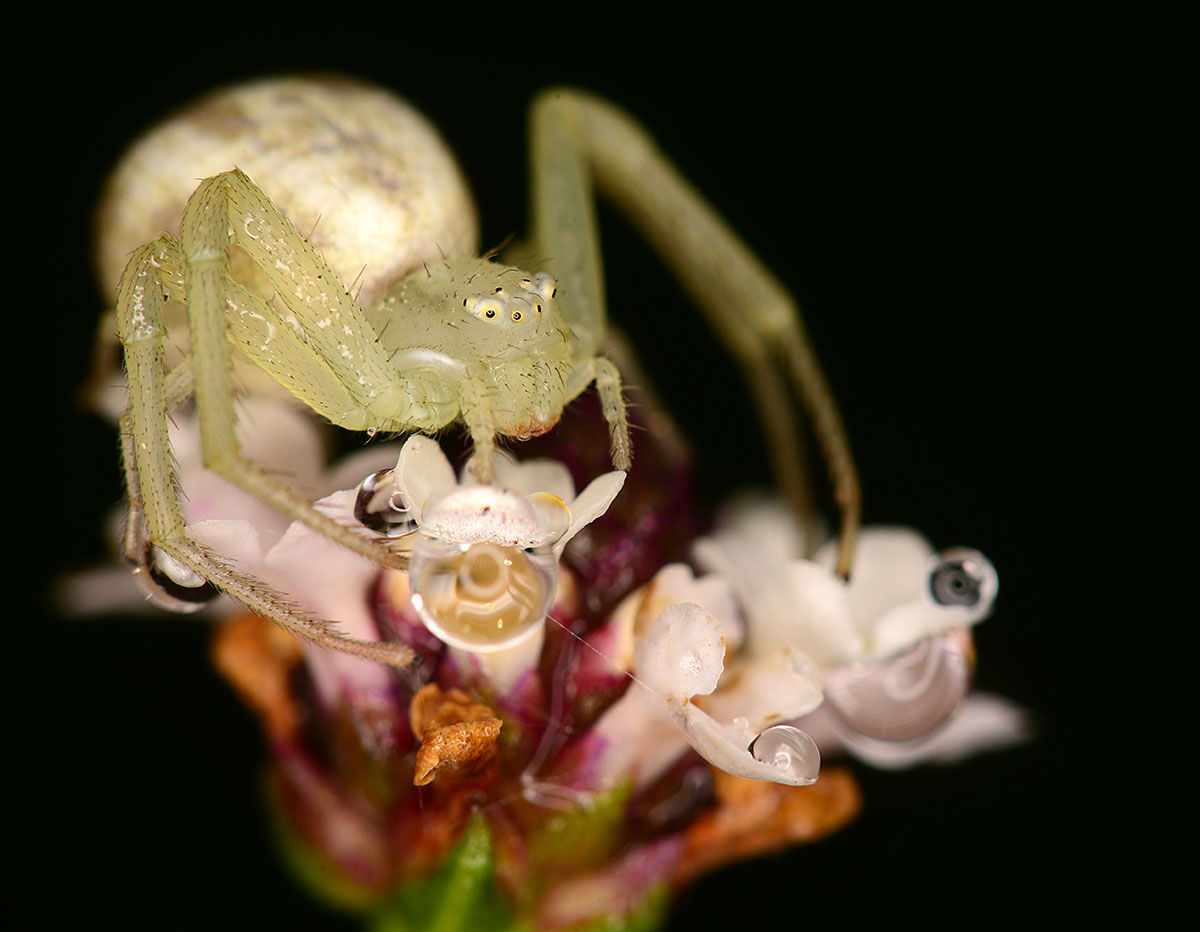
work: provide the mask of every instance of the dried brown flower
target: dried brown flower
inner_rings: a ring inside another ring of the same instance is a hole
[[[430,683],[415,694],[411,703],[410,716],[413,733],[422,743],[417,752],[413,784],[420,786],[427,785],[435,779],[440,771],[451,769],[476,770],[494,755],[502,723],[491,708],[473,702],[465,692],[459,689],[452,689],[444,693],[436,683]]]

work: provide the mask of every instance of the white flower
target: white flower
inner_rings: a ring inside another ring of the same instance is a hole
[[[546,459],[519,463],[502,454],[496,454],[494,483],[482,486],[474,481],[470,462],[465,466],[461,485],[437,443],[417,434],[406,441],[395,467],[394,484],[418,529],[409,572],[413,606],[427,627],[480,672],[501,692],[510,688],[537,664],[544,636],[544,623],[557,591],[557,564],[569,539],[605,512],[625,482],[625,472],[615,471],[599,476],[576,497],[571,476],[563,464]]]
[[[842,746],[871,761],[919,760],[927,746],[915,744],[939,732],[965,704],[970,686],[971,646],[968,628],[988,616],[998,589],[998,575],[983,554],[962,547],[936,554],[926,540],[911,529],[866,527],[859,536],[851,579],[847,585],[835,576],[836,543],[826,544],[810,561],[800,557],[791,515],[778,503],[758,502],[731,509],[713,537],[696,542],[696,561],[727,578],[739,595],[747,617],[746,654],[753,657],[787,646],[807,656],[819,671],[825,705],[802,724],[828,748]]]
[[[188,524],[188,533],[193,539],[277,592],[286,593],[289,600],[314,617],[335,621],[338,632],[364,640],[380,640],[380,632],[366,595],[380,570],[375,564],[340,546],[301,522],[292,522],[279,537],[270,523],[263,528],[248,518],[213,518]],[[375,713],[390,707],[394,697],[393,674],[389,667],[305,641],[301,641],[318,697],[328,710],[345,703],[353,709],[352,720],[369,748],[391,739],[383,732],[376,733],[373,723],[386,717]],[[354,527],[354,489],[338,491],[316,502],[316,507],[345,525]]]
[[[726,658],[742,641],[743,633],[728,582],[714,574],[696,579],[687,567],[676,563],[661,570],[650,584],[624,601],[608,622],[621,664],[631,657],[634,681],[593,727],[590,739],[602,745],[594,777],[601,786],[631,775],[638,786],[651,782],[691,747],[712,764],[734,775],[792,785],[814,783],[820,765],[816,745],[801,731],[779,723],[805,715],[820,703],[819,679],[808,659],[786,647],[755,657],[733,655],[727,668]]]
[[[238,439],[245,457],[266,471],[317,498],[342,487],[323,470],[324,456],[321,437],[312,418],[285,399],[250,394],[239,400]],[[186,526],[212,520],[244,520],[256,529],[263,545],[269,547],[280,539],[290,523],[279,512],[222,477],[204,468],[197,416],[183,411],[173,413],[168,430],[178,486],[184,491],[178,501]],[[82,612],[141,611],[154,607],[139,584],[142,577],[133,575],[123,563],[72,576],[61,585],[59,596],[69,610]],[[381,446],[370,449],[353,484],[382,456],[393,462],[396,454]],[[122,505],[112,517],[113,542],[121,540],[127,509]]]
[[[690,700],[714,693],[723,675],[725,649],[720,622],[693,603],[672,603],[660,614],[637,649],[636,666],[641,684],[662,697],[694,749],[712,764],[734,775],[792,785],[815,783],[820,760],[815,744],[797,729],[789,729],[791,754],[783,755],[779,742],[773,742],[769,758],[754,754],[762,726],[741,715],[724,726]],[[794,717],[812,709],[821,699],[804,670],[783,663],[777,671],[770,688],[755,692],[773,708],[790,698],[796,704],[787,712],[768,713],[767,717]],[[743,670],[741,681],[757,680],[761,670]]]
[[[532,498],[543,519],[543,527],[528,526],[526,541],[513,541],[535,547],[552,538],[553,551],[558,558],[571,538],[606,511],[624,484],[626,473],[614,470],[595,479],[576,497],[570,472],[560,461],[539,458],[521,463],[498,450],[494,456],[494,482],[481,487],[474,478],[471,460],[464,467],[462,484],[455,477],[453,468],[437,443],[428,437],[413,435],[405,442],[396,465],[396,482],[416,522],[425,528],[459,534],[463,540],[505,539],[505,522],[514,518],[506,512],[490,511],[491,502],[505,502],[500,493],[507,492]],[[567,511],[557,517],[553,498]],[[457,490],[463,491],[461,497],[447,498]]]

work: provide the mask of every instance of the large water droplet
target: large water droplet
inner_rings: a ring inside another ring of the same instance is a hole
[[[956,547],[942,551],[928,578],[929,594],[935,604],[942,606],[987,609],[995,597],[998,581],[995,569],[985,556],[977,550],[961,547]]]
[[[447,644],[478,652],[491,652],[514,646],[543,623],[556,592],[557,562],[548,547],[530,551],[489,541],[466,544],[421,533],[414,548],[409,572],[413,604],[426,627]]]
[[[403,536],[415,532],[417,524],[406,505],[394,480],[394,469],[384,469],[366,478],[359,488],[354,507],[354,516],[367,528],[391,538]]]
[[[137,574],[138,581],[154,602],[165,609],[180,613],[193,613],[204,609],[221,595],[221,591],[209,581],[175,559],[157,546],[148,545],[141,568],[143,572]]]
[[[759,761],[776,767],[799,783],[813,783],[817,778],[820,767],[820,753],[815,741],[806,733],[791,725],[778,725],[766,729],[751,742],[748,750]]]

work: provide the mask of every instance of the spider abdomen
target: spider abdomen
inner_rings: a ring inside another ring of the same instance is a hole
[[[177,236],[184,205],[200,180],[238,167],[256,181],[275,204],[299,228],[363,306],[372,306],[408,271],[443,255],[472,255],[477,251],[478,224],[472,198],[454,157],[431,124],[410,105],[384,90],[346,78],[294,78],[261,80],[213,92],[149,131],[127,152],[108,183],[98,211],[97,262],[103,293],[113,293],[131,252],[166,231]]]

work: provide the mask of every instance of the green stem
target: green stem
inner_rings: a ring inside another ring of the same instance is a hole
[[[451,862],[451,871],[447,877],[438,909],[429,927],[429,932],[468,932],[465,923],[472,910],[483,894],[492,877],[490,832],[482,818],[476,817],[465,833],[459,850]]]

